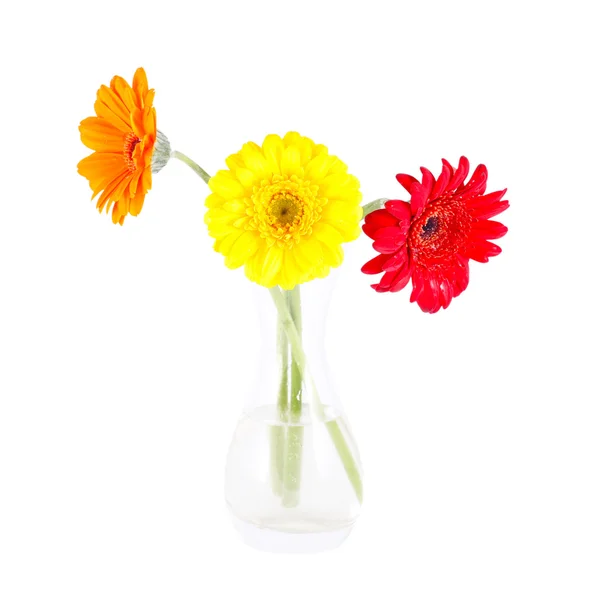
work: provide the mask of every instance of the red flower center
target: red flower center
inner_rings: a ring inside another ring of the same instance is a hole
[[[124,141],[123,152],[124,159],[128,169],[132,172],[136,170],[136,165],[133,159],[133,155],[135,148],[140,141],[140,140],[133,132],[129,132],[126,136]]]
[[[469,236],[471,228],[472,218],[468,213],[464,202],[452,196],[446,196],[435,200],[428,204],[422,214],[411,225],[408,236],[408,248],[412,255],[413,261],[422,266],[430,268],[437,264],[443,265],[462,249]]]

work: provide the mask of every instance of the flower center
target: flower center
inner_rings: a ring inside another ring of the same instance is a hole
[[[128,169],[132,172],[136,170],[136,166],[135,162],[133,158],[133,154],[136,147],[140,142],[140,140],[132,131],[126,135],[124,142],[123,149],[123,156]]]
[[[270,204],[267,210],[274,226],[283,226],[292,224],[297,218],[301,218],[301,214],[303,209],[302,203],[302,199],[292,193],[285,191],[277,192],[272,196]]]
[[[439,219],[436,215],[428,218],[426,223],[422,227],[422,231],[420,235],[422,240],[428,239],[434,235],[437,231],[439,227]]]
[[[439,198],[428,205],[420,216],[411,226],[408,238],[408,245],[414,261],[429,268],[436,264],[442,265],[462,251],[471,229],[472,218],[468,213],[463,202],[451,196]]]
[[[249,230],[258,230],[261,236],[271,245],[276,244],[283,248],[291,248],[305,235],[310,234],[313,224],[320,219],[322,208],[327,200],[317,195],[318,187],[300,179],[295,175],[288,177],[274,175],[271,179],[262,181],[260,186],[254,187],[252,196],[248,203],[247,214],[251,217],[246,226]]]

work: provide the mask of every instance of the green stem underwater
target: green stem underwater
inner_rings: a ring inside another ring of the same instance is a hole
[[[187,165],[199,175],[207,185],[211,178],[200,166],[191,159],[182,153],[178,151],[171,151],[171,157],[179,159]]]
[[[309,372],[306,356],[303,348],[301,336],[294,321],[294,317],[290,311],[286,297],[279,287],[272,287],[270,292],[278,312],[279,322],[287,337],[294,363],[299,372],[300,382],[304,381],[312,393],[313,405],[319,418],[325,421],[325,412],[314,381]],[[363,491],[360,471],[343,431],[337,421],[329,421],[325,424],[334,445],[359,502],[362,503]],[[300,298],[298,294],[297,303],[298,311],[300,307]],[[297,426],[293,429],[301,429]]]
[[[284,483],[283,502],[284,506],[292,507],[298,504],[299,499],[302,465],[302,459],[304,440],[304,427],[300,424],[302,417],[302,389],[303,377],[300,369],[292,353],[290,387],[289,412],[289,424],[286,433],[286,447],[284,467]],[[296,286],[293,290],[284,292],[288,310],[299,337],[301,339],[302,327],[300,287]]]

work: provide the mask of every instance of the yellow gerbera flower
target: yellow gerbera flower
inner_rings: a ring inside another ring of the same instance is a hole
[[[295,132],[289,132],[282,138],[277,135],[267,135],[261,147],[252,142],[244,144],[240,152],[232,155],[225,161],[229,169],[220,171],[208,181],[212,193],[206,200],[207,211],[205,219],[210,235],[216,239],[214,249],[224,255],[226,266],[232,269],[245,265],[245,273],[250,280],[267,287],[280,286],[287,289],[329,273],[330,268],[339,266],[343,259],[342,243],[354,240],[360,235],[359,223],[362,216],[361,195],[357,178],[347,173],[347,166],[336,157],[329,154],[327,148]]]
[[[153,106],[154,90],[149,90],[144,68],[139,68],[135,73],[132,86],[119,76],[113,78],[109,87],[102,85],[98,91],[94,108],[97,116],[84,119],[79,126],[82,142],[95,152],[78,163],[78,172],[88,179],[93,192],[92,199],[102,192],[97,202],[97,208],[101,211],[105,206],[107,213],[112,204],[112,221],[122,225],[127,214],[138,215],[142,209],[145,196],[152,184],[152,164],[154,148],[157,140],[156,113]],[[168,140],[158,133],[163,140],[168,145]]]

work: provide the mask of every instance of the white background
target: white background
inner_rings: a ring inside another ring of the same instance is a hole
[[[276,2],[215,2],[14,2],[1,16],[0,177],[0,599],[5,600],[264,598],[524,599],[597,600],[600,596],[600,421],[598,380],[599,98],[597,85],[600,48],[594,2]],[[393,176],[425,166],[438,173],[442,156],[455,164],[461,154],[489,166],[489,191],[507,187],[512,207],[498,218],[511,229],[500,243],[504,252],[487,265],[473,264],[470,288],[443,313],[425,316],[404,292],[377,296],[358,267],[374,254],[366,238],[348,247],[331,309],[328,345],[340,392],[363,457],[366,493],[362,516],[346,544],[333,553],[303,556],[265,555],[242,545],[231,527],[223,499],[224,459],[253,371],[258,332],[250,285],[241,273],[226,270],[203,225],[205,184],[181,163],[171,162],[156,178],[141,215],[118,227],[96,212],[87,183],[74,166],[89,151],[79,142],[78,121],[92,114],[96,89],[117,73],[129,79],[142,64],[156,93],[157,122],[176,148],[189,154],[213,174],[245,140],[261,141],[266,133],[296,130],[326,144],[360,179],[365,201],[383,196],[407,199]]]

